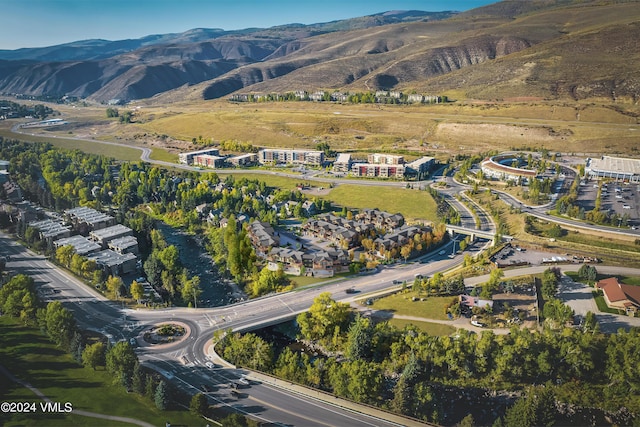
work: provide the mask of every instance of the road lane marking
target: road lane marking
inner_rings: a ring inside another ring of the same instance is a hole
[[[295,312],[287,303],[282,300],[280,296],[278,296],[278,301],[279,301],[291,311],[292,313]]]
[[[251,400],[266,406],[305,420],[310,421],[316,425],[323,425],[329,427],[335,427],[334,425],[321,422],[315,419],[310,418],[302,415],[296,412],[290,411],[285,409],[268,403],[260,399],[255,398],[248,394],[247,393],[247,397],[242,399]],[[329,410],[332,412],[334,411]]]

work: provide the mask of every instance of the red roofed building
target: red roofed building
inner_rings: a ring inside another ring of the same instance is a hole
[[[603,279],[596,283],[596,288],[603,291],[605,301],[608,307],[615,309],[624,310],[628,313],[636,312],[640,307],[640,286],[629,285],[620,283],[616,277],[610,277],[612,278]]]

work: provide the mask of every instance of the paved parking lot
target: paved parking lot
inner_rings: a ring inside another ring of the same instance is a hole
[[[621,216],[628,215],[630,218],[629,225],[640,226],[640,187],[636,184],[627,184],[620,182],[612,182],[605,184],[594,180],[583,183],[579,188],[579,194],[577,202],[586,211],[594,209],[598,190],[602,185],[601,204],[601,210],[614,212]]]

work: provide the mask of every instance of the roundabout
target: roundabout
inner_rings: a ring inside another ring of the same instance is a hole
[[[135,339],[137,344],[142,347],[146,347],[155,349],[164,348],[182,343],[192,335],[192,329],[187,323],[178,321],[169,321],[153,324],[145,327]]]

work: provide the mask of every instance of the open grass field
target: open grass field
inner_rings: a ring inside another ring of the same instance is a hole
[[[153,160],[157,160],[161,161],[178,163],[178,155],[175,153],[171,153],[163,149],[157,148],[152,148],[152,151],[149,157]]]
[[[14,139],[27,142],[40,142],[49,143],[56,147],[69,150],[73,150],[77,149],[87,153],[106,156],[115,158],[119,160],[128,161],[135,161],[140,160],[141,151],[138,149],[112,145],[103,144],[98,142],[93,143],[89,141],[85,141],[62,136],[48,135],[37,135],[15,134],[4,128],[0,128],[0,136],[9,139]]]
[[[427,333],[432,336],[446,336],[450,335],[457,330],[453,326],[437,323],[393,318],[389,320],[390,324],[397,327],[401,329],[408,325],[412,325],[417,327],[421,330]]]
[[[29,383],[38,389],[54,402],[70,402],[75,410],[81,410],[142,420],[159,426],[170,420],[173,425],[202,426],[206,424],[203,420],[193,416],[187,411],[159,411],[152,402],[134,393],[127,393],[123,387],[113,384],[113,376],[101,368],[95,372],[79,365],[67,354],[60,350],[36,329],[24,327],[15,321],[2,316],[0,320],[0,363],[15,376]],[[0,425],[7,426],[69,426],[128,425],[104,420],[76,415],[72,412],[70,416],[64,415],[35,414],[9,416],[0,413]],[[0,374],[0,401],[39,401],[30,390],[8,380],[4,375]]]
[[[237,179],[244,178],[255,180],[264,181],[269,187],[280,188],[290,190],[296,190],[296,185],[303,181],[312,183],[315,185],[326,185],[326,184],[308,179],[299,179],[280,176],[273,174],[253,173],[249,172],[243,173],[225,174],[221,169],[220,171],[214,171],[223,179],[230,175]]]
[[[359,209],[368,208],[377,208],[381,210],[393,213],[402,213],[405,219],[409,220],[423,219],[433,221],[437,221],[436,210],[436,204],[429,192],[402,188],[386,187],[374,187],[344,184],[342,184],[330,190],[328,195],[323,197],[341,206],[346,206]]]
[[[140,122],[136,127],[140,131],[158,134],[167,134],[174,138],[189,141],[200,136],[217,140],[235,139],[266,147],[298,147],[313,148],[320,141],[329,143],[333,149],[353,151],[384,151],[405,150],[445,158],[462,150],[466,152],[480,152],[492,150],[506,150],[516,147],[545,147],[552,151],[571,152],[607,152],[632,153],[638,137],[628,129],[638,127],[634,117],[608,105],[552,103],[456,103],[426,106],[391,106],[311,103],[307,102],[235,103],[219,100],[182,108],[172,107],[170,111],[150,108],[138,113]]]
[[[166,150],[172,154],[197,148],[190,142],[195,138],[243,141],[260,147],[313,148],[320,142],[326,142],[336,151],[363,152],[380,151],[432,156],[444,160],[461,152],[466,153],[509,150],[514,148],[535,147],[568,153],[612,153],[629,155],[636,153],[638,138],[637,108],[631,105],[583,102],[455,102],[446,104],[417,106],[364,105],[302,102],[234,103],[221,100],[173,104],[164,106],[138,103],[134,111],[134,123],[124,125],[105,118],[105,106],[87,106],[77,107],[58,105],[51,107],[62,112],[65,118],[74,124],[71,130],[75,136],[138,144]],[[59,139],[69,135],[69,129],[49,131]],[[154,158],[163,159],[164,154],[154,153]],[[8,127],[15,121],[7,121]]]
[[[418,296],[417,292],[412,291],[404,293],[398,293],[378,299],[373,302],[372,309],[389,311],[394,314],[420,317],[428,319],[448,320],[445,311],[445,306],[455,299],[455,297],[431,297],[425,298],[425,301],[412,301],[411,299]]]
[[[338,152],[347,151],[355,154],[375,151],[403,153],[408,159],[424,155],[433,156],[443,162],[457,154],[508,150],[516,148],[544,148],[565,153],[636,155],[639,131],[636,107],[610,104],[550,102],[458,102],[436,105],[413,106],[365,105],[301,102],[233,103],[221,99],[163,106],[138,103],[134,110],[134,123],[120,124],[114,119],[107,119],[104,106],[81,106],[53,105],[71,125],[36,133],[44,136],[23,137],[29,140],[44,140],[65,148],[77,148],[93,153],[110,155],[123,160],[137,160],[139,152],[122,147],[104,147],[98,144],[84,143],[69,138],[74,137],[116,142],[152,148],[152,159],[174,161],[178,152],[198,149],[191,141],[200,138],[216,141],[236,140],[262,147],[315,148],[318,143],[325,142]],[[8,120],[0,124],[0,136],[15,137],[8,129],[17,121]]]

